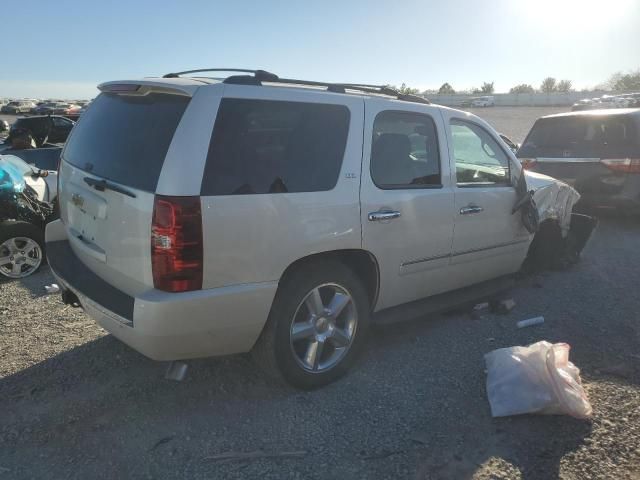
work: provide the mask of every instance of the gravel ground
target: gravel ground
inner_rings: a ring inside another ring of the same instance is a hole
[[[43,286],[53,280],[47,269],[26,281],[0,283],[0,478],[348,478],[603,479],[640,478],[640,334],[638,307],[640,221],[604,219],[588,246],[582,263],[571,269],[522,280],[512,293],[518,307],[505,317],[485,313],[479,320],[462,313],[375,329],[366,352],[354,370],[342,380],[316,392],[301,392],[267,382],[245,356],[192,361],[187,378],[179,384],[163,379],[165,365],[144,358],[106,334],[79,310],[63,306],[57,296],[43,296]],[[564,416],[524,416],[492,420],[486,398],[483,354],[497,347],[528,344],[541,339],[571,343],[573,360],[582,370],[583,379],[595,413],[592,421],[580,421]],[[290,457],[221,460],[211,457],[225,452],[298,453]],[[545,315],[544,325],[518,330],[515,321],[537,315]]]

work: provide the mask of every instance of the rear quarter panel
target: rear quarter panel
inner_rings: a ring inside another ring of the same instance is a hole
[[[363,134],[364,101],[360,97],[335,95],[299,89],[300,91],[275,87],[254,87],[226,85],[223,97],[343,104],[350,110],[349,132],[342,165],[336,186],[332,190],[319,192],[245,195],[202,196],[204,247],[204,272],[203,289],[228,285],[278,280],[289,265],[299,259],[312,254],[333,250],[361,248],[361,233],[359,195]],[[209,137],[213,123],[210,123]]]

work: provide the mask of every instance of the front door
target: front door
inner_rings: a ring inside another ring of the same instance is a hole
[[[446,139],[441,116],[436,108],[417,104],[403,104],[402,111],[389,109],[389,102],[376,99],[367,99],[365,105],[365,128],[361,192],[361,216],[364,248],[372,253],[378,261],[380,273],[380,292],[376,310],[415,300],[447,290],[451,281],[448,270],[453,231],[453,193],[447,156]]]
[[[510,156],[494,134],[484,125],[469,118],[458,118],[455,112],[443,112],[449,137],[451,166],[455,166],[454,184],[455,204],[455,223],[451,262],[452,270],[458,280],[457,287],[462,287],[517,271],[525,257],[531,237],[523,226],[520,214],[512,214],[512,208],[516,201],[515,183],[512,179]]]

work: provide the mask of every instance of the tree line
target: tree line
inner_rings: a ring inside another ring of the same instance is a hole
[[[524,83],[516,85],[509,90],[509,93],[515,94],[540,92],[545,93],[565,93],[575,91],[572,81],[567,79],[558,80],[553,77],[545,77],[537,89],[530,84]],[[595,87],[595,89],[606,90],[610,90],[620,92],[640,92],[640,69],[634,72],[626,73],[618,72],[612,75],[609,80]],[[467,93],[489,95],[494,93],[494,81],[490,82],[484,82],[480,87],[467,90],[456,91],[450,83],[446,82],[440,86],[438,90],[425,90],[421,94],[444,94]],[[419,89],[410,87],[403,83],[400,88],[391,86],[403,93],[412,94],[420,94]]]

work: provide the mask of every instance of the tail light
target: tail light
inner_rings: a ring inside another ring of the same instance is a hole
[[[624,158],[622,159],[602,159],[601,162],[607,167],[612,170],[616,172],[627,173],[640,173],[640,158]]]
[[[523,168],[529,170],[533,168],[537,163],[537,160],[532,158],[519,158],[520,162]]]
[[[203,269],[203,248],[201,206],[199,197],[175,197],[155,195],[151,234],[151,257],[154,288],[169,292],[181,292],[202,289]]]

